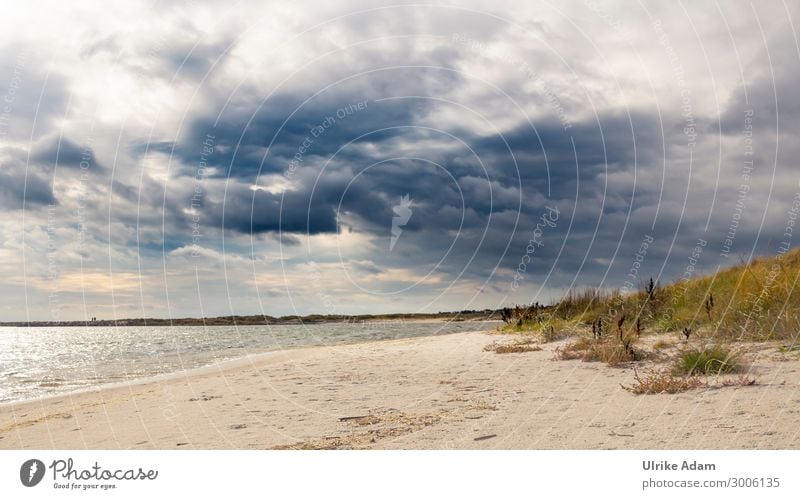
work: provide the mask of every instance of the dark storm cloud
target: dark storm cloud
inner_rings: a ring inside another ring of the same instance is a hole
[[[685,140],[674,116],[664,122],[663,131],[658,116],[639,109],[630,114],[609,112],[594,120],[575,123],[571,133],[574,144],[558,125],[539,126],[541,144],[529,127],[518,127],[506,133],[509,146],[519,162],[522,190],[504,141],[460,133],[483,161],[486,171],[464,146],[422,130],[403,129],[373,142],[364,138],[361,148],[350,146],[342,161],[332,161],[324,171],[319,166],[299,168],[293,178],[294,190],[273,194],[262,190],[254,191],[234,177],[224,203],[205,204],[203,219],[215,226],[231,230],[246,234],[266,232],[332,233],[351,227],[388,243],[393,210],[402,195],[411,194],[413,215],[404,228],[403,238],[393,252],[371,255],[377,269],[393,265],[424,270],[435,269],[447,279],[466,278],[485,280],[494,268],[515,268],[528,245],[537,222],[547,206],[561,209],[559,225],[548,230],[545,246],[539,250],[526,278],[532,281],[544,279],[551,267],[578,269],[584,260],[580,281],[600,283],[608,265],[596,262],[614,258],[617,247],[621,247],[615,265],[623,268],[630,258],[629,249],[637,246],[644,235],[654,233],[662,242],[676,230],[675,219],[662,217],[661,224],[651,231],[652,220],[635,215],[636,211],[658,202],[658,184],[638,184],[634,197],[634,184],[611,185],[603,196],[609,174],[631,175],[634,170],[660,169],[665,147],[673,147]],[[329,134],[320,149],[334,151],[361,130],[357,123],[351,127],[342,122],[339,135]],[[441,170],[426,161],[396,159],[375,165],[377,161],[411,152],[444,166]],[[564,285],[574,275],[556,271],[548,284]],[[544,150],[550,162],[550,191],[548,195]],[[621,242],[629,210],[634,214]],[[433,136],[437,147],[421,146]],[[652,255],[666,256],[665,249]],[[607,279],[605,285],[620,285]],[[347,228],[336,224],[346,220]]]
[[[676,213],[663,214],[653,229],[651,211],[659,201],[660,173],[650,174],[650,182],[633,183],[633,172],[663,171],[665,158],[675,175],[678,160],[687,154],[682,118],[664,109],[660,115],[653,108],[607,109],[573,122],[567,131],[557,116],[543,115],[534,119],[535,129],[526,123],[502,131],[503,135],[480,134],[456,121],[439,123],[442,132],[412,126],[423,124],[433,112],[448,105],[419,100],[376,100],[387,96],[429,94],[431,81],[444,80],[445,89],[471,85],[453,74],[427,70],[392,70],[338,85],[316,96],[308,91],[278,93],[267,100],[251,87],[234,96],[226,109],[220,105],[230,96],[221,92],[209,107],[218,113],[198,112],[178,141],[134,145],[135,155],[147,151],[175,155],[177,175],[194,176],[202,142],[213,134],[215,150],[207,162],[216,168],[215,177],[228,183],[225,193],[212,189],[199,205],[203,227],[255,235],[334,234],[345,229],[368,233],[380,246],[388,243],[394,207],[405,193],[414,198],[413,215],[403,229],[403,236],[393,252],[373,254],[371,263],[357,267],[362,271],[390,266],[429,270],[434,268],[448,280],[460,276],[484,281],[495,267],[514,269],[525,252],[538,219],[548,205],[561,208],[560,224],[547,232],[547,244],[539,250],[525,278],[538,283],[556,266],[547,285],[567,286],[580,267],[579,283],[600,283],[608,272],[609,260],[621,272],[644,236],[650,234],[665,245],[651,252],[653,259],[667,257],[666,241],[677,229]],[[178,230],[171,235],[171,247],[189,236],[186,210],[192,191],[177,189],[174,180],[166,194],[167,223]],[[292,185],[284,193],[251,188],[252,184],[269,187],[271,174],[287,178]],[[367,108],[339,119],[336,111],[366,100]],[[317,135],[311,133],[332,115],[334,124]],[[163,203],[163,188],[147,196]],[[301,158],[295,171],[288,167],[299,152]],[[606,285],[620,285],[612,277],[602,282]],[[464,141],[465,145],[444,133],[449,132]]]
[[[280,232],[317,234],[322,233],[335,233],[337,229],[335,214],[332,204],[323,201],[310,202],[307,192],[289,193],[283,197],[263,191],[253,191],[240,187],[228,191],[225,203],[209,203],[203,208],[208,217],[209,223],[242,233]]]
[[[72,168],[81,168],[86,169],[100,167],[90,146],[81,146],[66,137],[53,137],[44,140],[39,144],[34,147],[31,157],[31,162],[40,165],[49,169],[57,167]]]
[[[567,195],[572,188],[573,194],[577,163],[581,177],[588,178],[607,172],[627,170],[636,165],[643,166],[662,161],[665,147],[680,140],[675,125],[680,121],[673,117],[662,118],[651,110],[638,109],[627,111],[604,111],[594,118],[574,123],[566,131],[556,117],[535,121],[533,127],[526,123],[501,135],[493,135],[476,139],[471,145],[489,164],[495,173],[509,180],[519,175],[529,188],[555,189],[554,196]]]
[[[356,92],[331,98],[325,95],[305,104],[301,99],[290,95],[275,97],[264,103],[254,100],[250,106],[226,108],[219,117],[211,116],[199,117],[190,123],[188,132],[178,143],[166,142],[135,144],[132,148],[133,154],[142,154],[145,150],[174,155],[186,165],[196,164],[199,160],[202,142],[213,135],[214,151],[208,158],[207,164],[217,168],[217,176],[225,177],[229,176],[254,180],[257,175],[287,171],[291,160],[298,154],[304,164],[311,163],[316,159],[329,157],[340,147],[364,134],[370,134],[366,141],[375,144],[394,135],[388,132],[377,132],[379,128],[408,125],[413,122],[413,113],[420,112],[419,107],[370,101]],[[370,108],[369,112],[352,112],[360,106]],[[183,171],[188,175],[195,174],[191,168]],[[319,134],[320,127],[325,127],[325,131]],[[351,151],[343,151],[345,156]]]
[[[377,55],[373,52],[364,51],[359,63],[372,71],[360,75],[349,66],[343,66],[347,70],[315,77],[322,82],[306,91],[283,91],[269,97],[262,89],[247,87],[230,96],[227,88],[211,99],[189,123],[186,130],[172,152],[188,165],[197,161],[201,144],[209,134],[214,135],[215,153],[209,160],[209,165],[219,167],[218,175],[253,179],[257,173],[281,172],[288,168],[288,162],[302,149],[304,162],[329,155],[343,144],[369,132],[368,142],[376,144],[395,135],[391,132],[379,132],[381,128],[412,125],[427,111],[425,101],[380,101],[385,97],[445,93],[462,82],[461,76],[452,71],[421,67],[411,68],[390,68],[398,62],[392,61],[389,54]],[[289,88],[306,77],[305,73],[284,84]],[[325,127],[324,136],[317,140],[312,132],[319,127]],[[133,149],[141,152],[147,144],[136,144]],[[365,65],[372,59],[375,66]],[[159,144],[164,150],[167,144]],[[307,141],[314,142],[309,148]],[[307,71],[313,73],[313,67]]]
[[[63,78],[57,73],[44,70],[40,61],[33,52],[17,47],[7,47],[0,55],[0,93],[2,116],[0,120],[0,159],[0,206],[8,210],[31,209],[37,206],[57,203],[50,178],[38,167],[38,159],[34,153],[29,161],[27,149],[10,144],[27,142],[52,132],[54,121],[65,111],[67,99],[67,87]]]
[[[233,183],[224,201],[203,206],[209,224],[231,230],[243,233],[279,232],[316,233],[337,233],[337,219],[355,219],[359,229],[379,236],[385,234],[400,196],[410,193],[414,201],[414,215],[404,229],[409,233],[419,232],[420,255],[435,254],[443,238],[432,236],[450,231],[491,235],[482,241],[481,253],[496,259],[511,237],[524,248],[528,233],[513,234],[513,226],[499,226],[490,219],[500,212],[521,213],[524,228],[527,220],[536,219],[546,203],[561,205],[568,215],[577,197],[584,214],[572,222],[572,248],[587,245],[598,219],[604,220],[603,229],[619,228],[619,218],[601,218],[605,214],[624,214],[649,202],[656,202],[657,185],[640,186],[634,199],[632,185],[625,189],[612,186],[612,194],[602,198],[607,173],[632,171],[636,168],[654,168],[664,156],[663,132],[669,145],[681,139],[674,117],[663,127],[658,117],[639,109],[629,114],[608,112],[597,119],[577,123],[566,133],[555,120],[543,120],[538,136],[526,125],[505,133],[507,144],[497,137],[471,137],[466,133],[460,133],[478,156],[471,159],[468,148],[442,135],[422,129],[404,128],[374,138],[370,135],[353,144],[323,170],[320,166],[301,167],[293,178],[294,188],[282,194],[251,190],[246,183]],[[322,151],[335,151],[348,141],[371,129],[394,126],[397,121],[380,122],[387,115],[377,106],[351,120],[342,120],[331,133],[326,132],[312,145]],[[615,239],[595,239],[605,256],[611,253]],[[407,159],[382,160],[414,153],[431,162]],[[462,252],[457,245],[454,255],[472,254],[475,244],[465,244]],[[511,152],[517,158],[522,188],[511,158]],[[308,111],[311,116],[324,116],[327,109]],[[294,139],[287,144],[277,143],[276,149],[294,147]],[[432,137],[437,147],[420,146]],[[548,192],[548,175],[544,160],[546,152],[550,167]]]
[[[501,212],[522,213],[522,217],[535,217],[546,201],[571,207],[577,194],[592,207],[597,216],[583,217],[574,224],[572,238],[581,239],[604,210],[625,212],[630,206],[632,192],[615,192],[619,199],[598,200],[607,173],[652,167],[665,156],[665,148],[680,142],[680,121],[671,116],[663,127],[658,115],[646,109],[601,111],[598,116],[575,123],[568,131],[556,117],[540,117],[533,128],[524,124],[498,135],[478,136],[450,122],[443,127],[463,139],[476,155],[444,134],[421,129],[401,128],[421,123],[435,106],[420,100],[374,100],[386,97],[427,94],[470,84],[452,72],[416,69],[378,71],[332,87],[314,97],[313,92],[283,93],[264,101],[263,93],[248,88],[232,98],[231,103],[217,114],[202,113],[195,117],[177,144],[166,142],[137,145],[135,149],[174,153],[186,166],[198,162],[199,146],[209,134],[214,136],[215,150],[209,160],[219,176],[234,181],[223,201],[203,203],[204,219],[215,226],[243,233],[282,232],[311,233],[336,233],[338,216],[352,217],[359,222],[359,230],[382,235],[399,197],[411,192],[415,200],[415,214],[406,227],[407,232],[438,233],[442,231],[511,230],[490,227],[490,216]],[[283,194],[249,189],[249,183],[258,183],[257,174],[284,174],[296,155],[302,157],[296,175],[290,177],[295,185]],[[443,171],[421,161],[396,160],[372,167],[379,160],[404,156],[420,156],[442,165]],[[337,111],[366,100],[367,109],[339,119]],[[495,234],[491,241],[506,241],[512,236],[524,243],[526,235]],[[336,122],[317,136],[312,132],[330,117]],[[418,244],[440,244],[439,238],[422,238]],[[223,102],[231,96],[220,94],[216,101]],[[195,168],[178,170],[192,176]],[[330,160],[324,171],[320,165]]]
[[[438,258],[453,244],[439,269],[447,274],[485,277],[496,264],[512,269],[517,263],[545,206],[560,206],[563,215],[558,227],[550,231],[548,245],[536,255],[541,265],[531,270],[531,278],[542,277],[556,260],[563,242],[568,242],[559,256],[558,266],[576,268],[586,258],[586,274],[599,281],[604,269],[593,260],[613,257],[629,213],[658,203],[659,184],[612,183],[608,175],[633,175],[634,171],[663,169],[664,158],[686,153],[681,118],[667,111],[661,117],[653,108],[607,108],[574,121],[567,131],[559,117],[545,114],[534,118],[535,128],[526,123],[502,131],[503,135],[481,135],[455,121],[435,124],[465,141],[466,146],[442,133],[404,127],[422,124],[436,110],[447,106],[422,100],[378,100],[386,97],[440,95],[476,84],[452,72],[420,68],[381,70],[340,83],[314,96],[314,92],[344,76],[328,69],[335,61],[305,71],[317,85],[280,92],[265,100],[266,92],[248,86],[233,96],[221,90],[193,117],[177,142],[150,143],[149,150],[174,155],[188,168],[178,168],[179,174],[193,175],[203,140],[213,134],[216,148],[208,163],[217,168],[215,175],[229,181],[224,200],[219,196],[202,201],[203,223],[244,234],[277,233],[334,234],[346,228],[368,233],[379,240],[388,236],[394,208],[402,195],[411,194],[414,214],[404,228],[404,238],[390,258],[412,268]],[[301,159],[296,171],[288,176],[293,186],[283,194],[251,189],[250,184],[262,184],[257,175],[286,175],[291,161],[299,152]],[[311,132],[340,109],[366,99],[368,108],[340,120],[316,137]],[[634,215],[621,247],[635,246],[650,221]],[[379,68],[393,57],[367,50],[358,67]],[[664,220],[656,229],[668,234],[675,230],[675,220]],[[443,166],[441,171],[427,162],[396,158],[421,157]],[[464,57],[449,48],[443,52],[449,57]],[[464,270],[464,263],[475,257],[473,264]]]
[[[30,209],[40,205],[57,204],[51,185],[46,176],[38,173],[34,170],[26,171],[25,163],[4,162],[0,167],[0,207],[7,210]]]

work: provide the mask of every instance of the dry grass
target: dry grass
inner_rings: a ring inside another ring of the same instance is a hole
[[[654,343],[653,347],[652,347],[654,351],[659,351],[670,348],[674,345],[673,343],[666,340],[659,340]]]
[[[668,372],[662,371],[651,371],[640,375],[638,371],[634,370],[634,384],[629,386],[621,385],[625,390],[637,395],[650,394],[672,394],[684,392],[698,387],[705,386],[704,382],[696,376],[675,376]]]
[[[603,313],[604,309],[608,303],[618,300],[621,295],[618,290],[606,290],[594,288],[588,288],[579,290],[573,289],[568,290],[564,297],[553,307],[552,316],[564,319],[594,317]]]
[[[673,394],[685,392],[697,388],[706,388],[710,389],[730,387],[738,388],[756,385],[756,379],[746,375],[741,375],[734,378],[718,378],[711,383],[695,375],[677,376],[667,371],[651,371],[641,374],[634,369],[634,383],[630,385],[621,385],[623,389],[637,395],[650,394]]]
[[[543,349],[537,345],[519,345],[511,344],[509,345],[498,345],[492,349],[496,353],[500,354],[515,353],[520,353],[537,351],[541,351]]]
[[[562,360],[572,360],[579,359],[583,360],[586,356],[586,352],[590,349],[591,344],[594,340],[585,337],[581,337],[563,346],[556,348],[555,353],[557,359]]]
[[[709,386],[713,388],[724,387],[733,387],[737,388],[742,387],[751,386],[755,385],[757,380],[755,378],[745,375],[740,375],[736,377],[731,379],[730,378],[726,379],[719,380],[713,385]]]
[[[582,337],[556,349],[556,358],[560,360],[566,360],[579,359],[585,362],[602,362],[611,366],[615,366],[623,364],[642,360],[647,356],[645,352],[631,346],[629,342],[627,346],[615,338],[592,339],[590,338]]]
[[[499,354],[518,353],[540,351],[543,349],[536,342],[536,338],[528,337],[508,343],[495,342],[484,347],[484,351],[492,351]]]

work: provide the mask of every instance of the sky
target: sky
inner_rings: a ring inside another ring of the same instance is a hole
[[[272,0],[229,2],[39,2],[5,7],[0,47],[0,321],[118,319],[130,317],[389,313],[480,309],[556,300],[570,289],[597,288],[634,290],[651,277],[664,283],[699,275],[797,245],[793,224],[800,209],[800,92],[800,45],[794,28],[800,8],[787,2],[530,1],[400,2]]]

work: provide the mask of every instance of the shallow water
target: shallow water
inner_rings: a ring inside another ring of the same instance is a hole
[[[305,346],[315,346],[445,334],[492,329],[497,322],[398,322],[351,324],[342,323],[302,325],[260,326],[110,327],[0,327],[0,402],[28,399],[87,388],[102,384],[120,382],[162,374],[173,373],[255,353]]]

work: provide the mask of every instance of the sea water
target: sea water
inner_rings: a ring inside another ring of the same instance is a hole
[[[498,326],[495,322],[459,321],[338,323],[299,325],[257,326],[74,327],[0,327],[0,402],[28,399],[165,374],[178,372],[252,354],[291,348],[437,335],[492,329]]]

